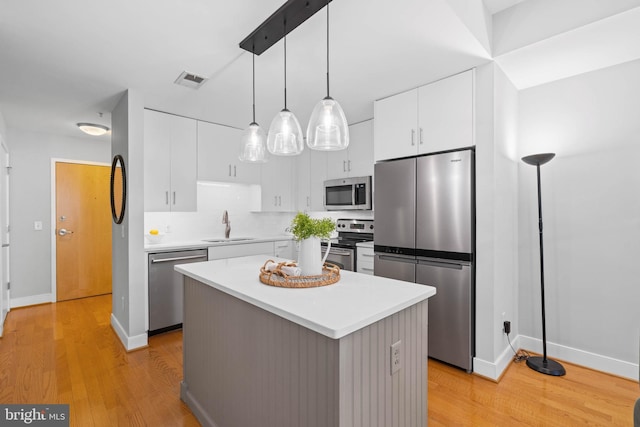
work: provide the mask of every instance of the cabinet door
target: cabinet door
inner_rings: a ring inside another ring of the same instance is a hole
[[[374,170],[373,147],[373,139],[374,125],[373,120],[369,120],[350,126],[350,144],[348,150],[347,168],[348,176],[355,177],[373,175]]]
[[[311,207],[311,189],[310,150],[305,148],[301,155],[297,156],[296,163],[296,173],[297,177],[296,184],[296,211],[308,212]]]
[[[293,211],[295,207],[293,193],[293,169],[294,163],[297,159],[297,156],[271,156],[268,162],[262,165],[262,207],[263,211],[279,212],[288,212]]]
[[[171,138],[170,123],[166,118],[170,115],[144,109],[144,136],[143,140],[144,150],[144,211],[153,212],[170,211],[170,197],[171,179],[170,175],[171,161],[170,155],[171,145]]]
[[[310,211],[323,211],[324,209],[323,197],[324,189],[324,182],[327,178],[328,153],[323,151],[310,150],[310,168],[309,166],[310,174]]]
[[[419,88],[419,153],[435,152],[472,146],[474,142],[473,135],[473,70],[464,72]]]
[[[233,174],[234,170],[230,160],[233,153],[233,148],[237,148],[237,143],[234,144],[239,137],[236,129],[206,122],[198,121],[198,135],[197,139],[198,143],[198,180],[211,181],[229,182],[234,180]]]
[[[349,127],[350,137],[350,145],[348,149],[336,151],[331,151],[327,152],[327,179],[332,179],[343,178],[349,176],[349,172],[348,167],[349,157],[348,153],[352,143],[351,130],[351,126]]]
[[[375,161],[411,156],[417,154],[417,147],[418,99],[418,90],[414,89],[391,97],[376,101],[374,105],[374,157]]]
[[[168,115],[171,129],[171,147],[170,151],[171,159],[171,170],[170,174],[171,178],[171,210],[176,212],[197,211],[197,187],[196,183],[197,173],[196,169],[197,147],[197,125],[196,120],[172,115]]]

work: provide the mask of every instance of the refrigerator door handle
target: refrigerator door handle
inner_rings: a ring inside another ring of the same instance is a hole
[[[416,264],[418,262],[413,258],[403,258],[405,257],[392,256],[377,254],[380,260],[381,260],[406,263],[412,264]]]
[[[439,261],[429,260],[423,260],[421,259],[416,262],[421,265],[426,265],[435,267],[439,267],[460,270],[469,264],[458,263],[454,262]]]

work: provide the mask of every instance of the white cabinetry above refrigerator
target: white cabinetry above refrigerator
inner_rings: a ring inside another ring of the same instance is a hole
[[[474,129],[474,70],[470,70],[403,93],[379,100],[374,103],[374,160],[378,161],[462,148],[474,145],[473,133]]]

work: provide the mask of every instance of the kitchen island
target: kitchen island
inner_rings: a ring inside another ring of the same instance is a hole
[[[436,293],[433,287],[344,271],[338,283],[320,288],[288,289],[264,285],[258,280],[259,269],[267,258],[259,255],[177,266],[176,270],[184,275],[183,370],[181,397],[204,426],[319,426],[425,426],[427,418],[427,299]]]

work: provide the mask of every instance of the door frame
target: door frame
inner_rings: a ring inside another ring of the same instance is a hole
[[[0,262],[2,265],[2,269],[0,269],[0,337],[3,337],[4,327],[4,323],[8,314],[11,310],[10,288],[6,292],[6,300],[5,302],[4,276],[10,285],[10,262],[11,252],[9,247],[6,248],[6,259],[4,254],[4,250],[0,250]],[[9,169],[0,171],[0,173],[6,173],[6,186],[0,194],[4,195],[2,202],[1,209],[5,209],[6,223],[0,224],[0,227],[9,227],[10,221],[10,176],[9,171],[11,167],[10,162],[10,155],[8,147],[1,133],[0,136],[0,155],[4,157],[4,161]],[[7,236],[7,241],[6,243],[10,245],[10,228],[6,230]],[[0,241],[0,244],[4,244],[5,242]],[[6,312],[3,310],[6,306]]]
[[[80,160],[75,159],[51,158],[51,206],[50,210],[51,214],[50,219],[50,227],[51,233],[50,237],[51,251],[51,303],[57,303],[57,271],[56,226],[56,171],[56,163],[64,163],[88,165],[93,166],[104,166],[111,167],[110,163]]]

